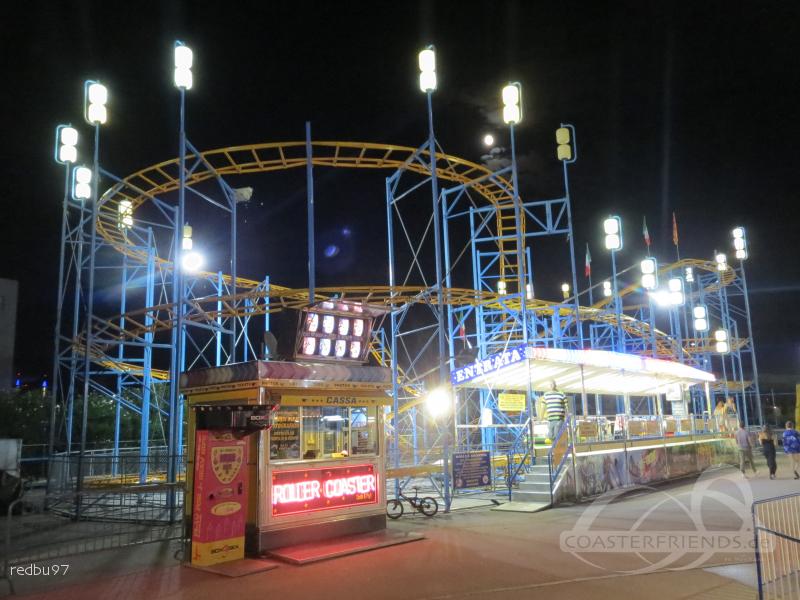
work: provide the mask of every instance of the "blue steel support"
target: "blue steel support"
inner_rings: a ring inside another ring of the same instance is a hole
[[[221,366],[222,364],[221,358],[222,354],[222,305],[221,298],[224,294],[224,283],[222,270],[217,272],[216,293],[218,298],[217,305],[217,316],[216,320],[217,326],[217,330],[215,334],[216,343],[215,344],[215,366]]]
[[[139,479],[141,484],[146,483],[148,470],[147,458],[149,449],[149,426],[152,382],[152,355],[153,337],[152,326],[154,321],[152,311],[148,310],[145,316],[146,332],[144,336],[145,343],[144,347],[143,364],[142,400],[139,448],[140,462]],[[145,306],[150,307],[154,306],[155,268],[155,248],[152,228],[148,228],[148,235],[147,242],[148,250],[145,299]]]
[[[400,467],[399,420],[399,401],[397,341],[397,324],[396,309],[393,305],[390,314],[390,331],[391,357],[393,410],[392,414],[393,438],[393,464],[396,469]],[[393,230],[393,191],[390,178],[386,179],[387,227],[389,270],[389,283],[392,298],[396,295],[395,288],[396,284]],[[399,495],[400,491],[399,479],[395,478],[395,496]]]
[[[577,147],[574,127],[572,125],[561,123],[561,127],[565,127],[570,129],[572,136],[574,155],[572,159],[568,161],[562,161],[568,226],[569,231],[568,236],[570,247],[570,251],[572,275],[572,289],[574,294],[575,318],[575,324],[578,334],[579,348],[583,348],[584,344],[583,331],[580,316],[580,309],[575,256],[574,239],[574,234],[571,213],[571,200],[569,184],[568,169],[567,165],[573,163],[577,158]]]
[[[428,148],[430,160],[431,191],[433,215],[437,301],[438,340],[439,362],[439,385],[443,387],[447,385],[449,377],[445,360],[445,334],[442,283],[441,225],[439,221],[438,195],[438,179],[436,167],[436,145],[434,133],[432,102],[432,90],[426,92],[427,101],[428,131]],[[454,442],[456,438],[455,417],[455,403],[453,398],[451,413],[453,421],[453,428],[445,434],[443,448],[445,465],[448,459],[449,439],[451,432]],[[445,467],[444,472],[444,492],[445,512],[449,512],[451,502],[449,472]]]
[[[116,377],[115,422],[112,461],[112,475],[116,476],[118,471],[119,453],[119,444],[121,417],[121,407],[123,388],[124,374],[120,372]],[[127,310],[127,269],[128,263],[126,254],[122,255],[120,306],[120,316],[119,323],[120,331],[124,331],[125,325],[125,314]],[[124,344],[120,343],[118,347],[117,359],[120,363],[124,362]]]
[[[747,328],[752,365],[753,385],[755,390],[757,414],[758,422],[759,426],[763,426],[763,413],[761,403],[760,391],[758,373],[751,317],[748,288],[744,263],[744,260],[740,260],[740,268],[743,290]]]
[[[96,224],[98,205],[99,175],[99,123],[95,123],[94,130],[94,149],[92,187],[92,205],[90,229],[90,240],[89,277],[86,302],[86,318],[85,343],[83,367],[84,374],[83,387],[82,424],[81,428],[80,451],[77,469],[76,486],[76,519],[80,518],[82,503],[81,499],[84,472],[83,467],[83,462],[86,446],[90,385],[91,355],[93,332],[93,313],[94,279],[97,238]]]
[[[69,203],[70,193],[69,187],[70,179],[70,162],[64,162],[64,193],[62,207],[62,220],[59,265],[59,274],[57,294],[57,307],[54,340],[54,351],[52,376],[50,416],[50,424],[47,456],[52,457],[54,450],[56,431],[56,403],[59,391],[60,374],[61,326],[62,328],[61,314],[63,309],[65,253],[67,240]]]

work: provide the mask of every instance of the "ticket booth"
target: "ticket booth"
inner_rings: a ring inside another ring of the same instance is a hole
[[[260,555],[278,548],[386,529],[386,518],[384,413],[391,402],[391,369],[344,360],[325,360],[344,345],[343,355],[365,361],[367,344],[352,340],[355,332],[338,322],[352,317],[352,307],[331,306],[324,315],[308,308],[302,315],[303,326],[297,341],[298,357],[293,361],[255,361],[183,373],[180,386],[188,405],[188,433],[186,526],[192,540],[191,562],[200,566],[242,558],[245,554]],[[369,336],[369,324],[356,330],[360,336]],[[330,312],[334,314],[334,325],[324,324]]]

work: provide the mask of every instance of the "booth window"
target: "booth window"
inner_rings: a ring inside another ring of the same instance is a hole
[[[313,460],[346,458],[352,455],[373,455],[378,453],[377,442],[377,407],[281,407],[276,413],[273,420],[273,427],[270,433],[270,460]]]

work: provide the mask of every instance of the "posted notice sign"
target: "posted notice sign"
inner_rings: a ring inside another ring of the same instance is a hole
[[[498,409],[505,412],[524,412],[527,407],[526,398],[525,394],[503,393],[498,394]]]
[[[455,489],[478,488],[487,487],[491,485],[491,464],[489,451],[476,451],[472,452],[458,452],[453,454],[453,480]]]

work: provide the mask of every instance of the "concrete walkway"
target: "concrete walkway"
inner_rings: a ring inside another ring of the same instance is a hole
[[[699,514],[706,532],[723,532],[732,540],[752,541],[749,519],[750,493],[755,500],[800,491],[800,481],[791,480],[785,460],[781,459],[778,481],[769,481],[764,464],[759,464],[759,476],[744,480],[732,469],[714,472],[707,489],[699,491],[693,480],[658,487],[656,491],[639,491],[599,509],[597,504],[582,504],[528,514],[492,511],[486,505],[429,518],[413,515],[388,524],[391,529],[424,532],[425,540],[303,566],[283,565],[271,571],[233,579],[181,566],[172,556],[176,546],[164,544],[92,554],[53,561],[72,565],[67,576],[14,577],[17,593],[48,600],[99,598],[139,599],[182,598],[237,600],[248,598],[380,600],[489,599],[509,600],[543,598],[548,600],[586,598],[735,599],[756,597],[752,548],[718,547],[704,554],[688,548],[658,552],[643,551],[572,553],[564,549],[564,536],[601,532],[696,533]],[[731,511],[731,507],[744,506],[744,512]],[[691,506],[691,502],[703,499],[702,505]],[[0,580],[0,595],[7,585]]]

